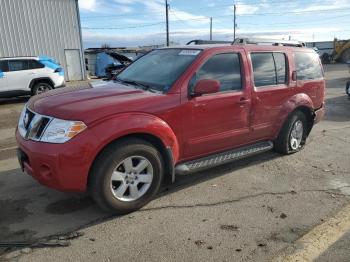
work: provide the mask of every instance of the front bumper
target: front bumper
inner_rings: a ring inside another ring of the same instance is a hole
[[[91,149],[96,147],[97,138],[88,132],[83,132],[69,142],[62,144],[51,144],[26,140],[16,131],[16,138],[18,146],[18,158],[23,171],[37,180],[40,184],[60,191],[75,192],[84,192],[87,188],[87,181],[90,168],[95,156],[95,152]]]
[[[317,124],[318,123],[324,118],[326,111],[325,103],[323,103],[321,108],[317,109],[314,114],[315,114],[314,119],[314,124]]]

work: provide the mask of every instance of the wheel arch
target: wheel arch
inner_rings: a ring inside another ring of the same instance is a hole
[[[173,131],[167,123],[155,116],[141,113],[129,113],[110,117],[107,119],[99,120],[99,123],[94,123],[91,127],[97,138],[102,137],[97,134],[104,134],[103,139],[98,143],[100,144],[92,158],[91,164],[89,170],[87,182],[87,186],[89,186],[90,174],[96,160],[102,153],[105,149],[113,144],[126,139],[133,138],[141,139],[153,145],[161,154],[164,164],[164,178],[166,183],[172,183],[175,179],[175,174],[174,167],[179,157],[179,146],[177,138]]]
[[[51,85],[52,87],[53,88],[54,88],[54,84],[52,80],[48,77],[44,77],[40,78],[36,78],[32,80],[31,81],[29,87],[32,91],[32,89],[37,83],[43,82]]]
[[[301,112],[306,116],[308,123],[308,134],[310,133],[313,127],[314,123],[314,118],[315,116],[313,103],[311,99],[308,95],[304,94],[299,94],[294,96],[289,100],[285,103],[283,105],[279,115],[278,121],[276,122],[275,131],[274,137],[277,138],[281,130],[286,122],[296,111],[300,111]]]
[[[149,143],[157,149],[161,154],[164,166],[164,180],[167,184],[171,184],[175,181],[175,177],[174,160],[172,149],[168,146],[166,146],[162,140],[158,137],[152,134],[148,133],[132,133],[120,137],[110,142],[102,147],[96,155],[90,167],[88,175],[87,184],[88,188],[90,184],[91,171],[95,162],[102,153],[109,147],[116,143],[126,140],[130,139],[135,138],[145,141]]]

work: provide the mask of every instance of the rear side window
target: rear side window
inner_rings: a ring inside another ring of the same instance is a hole
[[[256,87],[273,86],[271,85],[287,84],[287,62],[285,54],[281,53],[263,52],[265,53],[252,53],[251,58],[253,66],[254,79],[254,83]]]
[[[0,61],[0,71],[4,72],[8,72],[8,61],[4,60],[2,61]]]
[[[220,81],[221,86],[220,91],[221,92],[229,91],[234,90],[242,90],[242,85],[241,72],[240,59],[239,55],[235,53],[227,53],[223,54],[217,54],[212,57],[201,67],[196,76],[197,81],[204,79],[214,79]]]
[[[12,71],[17,71],[28,70],[28,60],[9,60],[8,67],[9,65],[9,69],[10,73]]]
[[[287,67],[286,58],[285,54],[281,53],[273,53],[274,60],[275,62],[277,77],[277,84],[283,84],[287,83]]]
[[[46,66],[44,65],[39,62],[35,60],[29,60],[29,63],[28,68],[31,69],[38,69],[43,68]]]
[[[323,78],[323,75],[321,66],[319,60],[318,55],[313,53],[297,52],[295,54],[295,61],[297,72],[297,80],[307,80],[318,79]]]

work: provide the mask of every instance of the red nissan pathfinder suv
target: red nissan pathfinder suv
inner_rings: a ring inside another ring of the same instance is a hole
[[[282,154],[291,154],[301,150],[314,124],[320,121],[324,114],[325,81],[322,67],[318,55],[311,49],[280,44],[263,45],[242,43],[230,45],[189,46],[159,49],[152,51],[132,64],[119,74],[117,80],[94,89],[90,86],[55,90],[33,97],[26,105],[21,115],[16,133],[19,161],[23,170],[44,185],[62,191],[88,191],[99,206],[105,210],[120,214],[130,212],[142,207],[154,197],[163,181],[170,183],[174,181],[176,174],[187,174],[273,149]]]

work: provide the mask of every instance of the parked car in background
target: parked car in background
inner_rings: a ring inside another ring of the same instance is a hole
[[[325,82],[321,62],[316,52],[299,44],[294,47],[274,43],[273,45],[244,44],[188,46],[172,48],[157,49],[138,59],[119,74],[115,82],[108,82],[104,87],[79,89],[64,89],[31,98],[20,115],[16,136],[19,148],[18,157],[23,170],[44,185],[63,191],[88,191],[99,206],[107,211],[120,214],[127,213],[139,209],[151,200],[158,191],[163,181],[170,183],[175,182],[175,174],[188,174],[273,149],[282,154],[288,155],[302,150],[313,127],[324,117]]]
[[[123,55],[116,52],[110,51],[103,51],[105,52],[98,53],[97,56],[96,61],[96,65],[95,67],[96,71],[95,75],[100,78],[107,78],[108,80],[112,80],[118,73],[131,63],[133,63],[131,59]]]
[[[52,89],[62,87],[65,85],[64,70],[53,58],[43,56],[41,57],[24,57],[4,58],[0,58],[0,97],[7,97],[23,95],[36,95]]]

